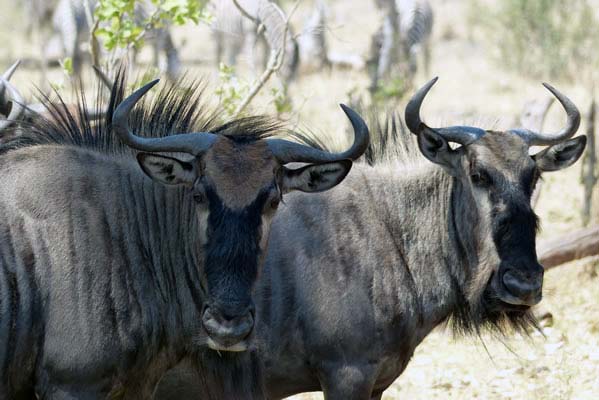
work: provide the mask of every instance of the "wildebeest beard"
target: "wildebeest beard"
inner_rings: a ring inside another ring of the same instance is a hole
[[[259,244],[263,208],[268,196],[268,190],[262,190],[251,204],[240,210],[232,210],[225,206],[212,187],[206,187],[206,195],[209,206],[209,211],[207,233],[207,243],[205,247],[205,271],[209,294],[208,302],[212,302],[225,314],[234,315],[239,311],[244,310],[251,302],[251,286],[257,277],[259,260],[261,259],[261,250]],[[228,309],[222,309],[224,304]]]
[[[489,273],[484,289],[478,297],[469,300],[463,287],[454,279],[451,284],[456,294],[456,307],[452,314],[450,323],[454,333],[461,334],[479,333],[485,330],[496,332],[502,335],[511,330],[518,332],[528,332],[530,328],[539,329],[538,322],[528,307],[511,306],[506,309],[507,305],[500,301],[491,284],[494,275]],[[492,218],[491,227],[493,240],[501,262],[522,258],[536,260],[535,237],[538,226],[538,218],[529,205],[529,200],[522,194],[505,200],[506,208],[500,213],[494,213],[486,218]],[[462,213],[453,214],[452,219],[464,217],[473,218],[468,224],[475,226],[480,215],[463,209]],[[466,254],[473,251],[471,245],[476,239],[472,237],[465,237],[460,240],[462,242],[461,251]],[[454,187],[452,191],[452,208],[456,208],[456,202],[461,197],[454,183]],[[479,265],[470,278],[471,280],[478,273],[485,273],[486,267]],[[499,200],[498,193],[491,193],[491,202],[496,205]],[[472,259],[464,254],[467,258]]]

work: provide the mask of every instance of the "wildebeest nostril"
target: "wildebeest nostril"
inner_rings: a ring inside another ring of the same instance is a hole
[[[252,331],[254,324],[254,319],[253,314],[249,311],[241,315],[233,316],[230,314],[225,314],[211,308],[207,308],[202,317],[202,323],[209,336],[225,344],[230,345],[234,344],[246,338]]]
[[[512,270],[507,270],[502,277],[502,284],[509,295],[513,296],[513,299],[504,300],[510,303],[514,303],[528,305],[532,305],[536,304],[540,301],[542,288],[543,278],[543,274],[522,274]]]

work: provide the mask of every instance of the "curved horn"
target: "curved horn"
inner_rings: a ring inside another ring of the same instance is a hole
[[[407,104],[405,111],[405,121],[408,128],[414,134],[418,135],[426,126],[420,118],[420,111],[422,103],[424,99],[432,87],[437,81],[439,77],[435,77],[416,92]],[[485,135],[485,131],[479,128],[468,126],[453,126],[441,128],[430,128],[450,141],[465,145],[469,144]]]
[[[331,153],[293,142],[282,139],[267,139],[268,146],[277,160],[282,164],[294,162],[318,163],[336,161],[347,159],[355,160],[361,156],[366,150],[370,140],[368,127],[364,121],[357,113],[347,106],[340,104],[340,106],[350,121],[354,131],[354,141],[351,147],[347,150],[341,153]]]
[[[20,60],[17,60],[14,64],[7,69],[2,75],[0,81],[0,106],[4,108],[4,107],[8,108],[8,104],[11,100],[11,98],[6,96],[7,87],[4,85],[4,81],[9,81],[16,70],[20,63]]]
[[[136,149],[151,152],[184,152],[194,155],[198,155],[206,151],[213,143],[217,136],[210,133],[195,133],[177,134],[169,136],[157,138],[146,138],[137,136],[132,133],[128,123],[128,119],[130,112],[134,106],[159,80],[157,79],[140,88],[120,103],[114,112],[112,120],[112,127],[122,140],[129,146]]]
[[[520,136],[530,145],[552,145],[565,140],[573,136],[579,128],[581,117],[579,110],[572,101],[552,86],[546,83],[542,83],[558,100],[562,105],[567,115],[567,124],[562,130],[554,134],[545,134],[536,132],[526,129],[517,129],[511,131]]]
[[[22,96],[18,90],[7,80],[3,77],[0,77],[0,81],[4,88],[8,91],[11,103],[11,110],[8,116],[5,120],[0,120],[0,131],[6,128],[19,118],[24,109],[24,100]]]
[[[2,78],[7,79],[5,80],[10,80],[15,71],[20,64],[20,62],[22,61],[18,60],[16,62],[3,73]]]
[[[422,130],[422,122],[420,118],[420,109],[423,101],[426,96],[432,87],[437,81],[439,77],[435,77],[427,83],[414,94],[406,106],[405,112],[404,116],[405,122],[408,128],[412,133],[417,134]]]

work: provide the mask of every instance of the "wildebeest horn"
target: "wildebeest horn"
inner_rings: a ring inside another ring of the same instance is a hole
[[[369,143],[369,133],[367,125],[361,117],[354,111],[345,105],[341,104],[340,106],[347,116],[351,123],[354,131],[354,141],[351,147],[347,150],[341,153],[331,153],[293,142],[282,139],[268,139],[267,142],[270,149],[277,160],[282,164],[293,162],[317,163],[335,161],[346,159],[356,160],[364,153]]]
[[[2,79],[6,81],[9,81],[16,70],[20,63],[20,60],[18,60],[2,74]],[[7,104],[10,100],[11,99],[6,98],[6,87],[3,83],[3,81],[0,81],[0,104],[3,105]]]
[[[566,112],[567,116],[567,124],[562,130],[555,134],[545,134],[536,132],[526,129],[515,129],[511,131],[520,136],[530,145],[550,145],[558,143],[571,137],[575,134],[579,127],[581,119],[581,116],[579,111],[572,101],[556,89],[547,83],[542,83],[558,100],[562,105]]]
[[[112,120],[112,126],[115,131],[126,144],[131,147],[140,150],[151,152],[182,152],[194,155],[198,155],[206,151],[213,143],[217,136],[211,133],[191,133],[179,134],[158,138],[145,138],[134,135],[130,129],[128,119],[130,112],[136,103],[155,85],[160,81],[157,79],[140,88],[120,103],[114,112]]]
[[[9,80],[10,80],[15,71],[20,64],[21,60],[17,60],[13,65],[6,70],[2,76],[4,79]]]
[[[416,135],[420,133],[426,126],[420,119],[420,109],[423,101],[429,91],[439,78],[436,76],[415,93],[408,103],[405,110],[405,121],[409,130]],[[476,127],[466,126],[453,126],[441,128],[430,128],[450,141],[464,145],[466,145],[473,142],[486,134],[484,130]]]
[[[19,65],[21,60],[17,60],[14,64],[7,69],[2,75],[3,80],[9,81]],[[11,100],[6,98],[6,88],[3,83],[0,82],[0,103],[4,105],[5,104],[9,102]]]
[[[12,103],[10,112],[6,119],[0,121],[0,130],[5,129],[17,119],[23,111],[24,107],[24,99],[20,93],[9,81],[16,69],[20,63],[20,61],[16,61],[0,78],[0,101],[3,105],[10,101]],[[9,97],[6,99],[6,93],[8,90]]]

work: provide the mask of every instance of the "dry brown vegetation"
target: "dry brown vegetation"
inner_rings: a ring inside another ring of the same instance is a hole
[[[546,275],[544,309],[552,312],[553,320],[543,330],[544,336],[535,332],[529,337],[496,338],[491,336],[456,338],[442,328],[431,334],[417,350],[412,361],[405,372],[384,395],[383,399],[598,399],[599,393],[599,261],[584,260],[550,270]],[[506,71],[494,55],[494,48],[468,25],[469,2],[465,0],[433,0],[435,20],[431,75],[441,79],[427,99],[423,112],[432,125],[474,123],[483,127],[507,128],[527,100],[549,95],[540,83]],[[289,116],[291,123],[299,122],[317,130],[342,134],[346,123],[337,105],[347,100],[347,94],[354,90],[365,90],[368,84],[364,71],[334,71],[302,76],[290,87],[295,112]],[[547,175],[537,210],[542,222],[541,238],[551,237],[581,227],[580,210],[583,190],[579,182],[580,164],[563,171]],[[329,38],[331,48],[337,51],[366,55],[372,34],[377,27],[378,13],[372,0],[331,0]],[[219,84],[213,58],[213,48],[207,27],[179,27],[175,32],[183,60],[193,76],[209,75],[213,86]],[[0,33],[0,65],[8,65],[18,57],[34,56],[36,50],[22,32],[22,16],[15,8],[15,2],[0,0]],[[569,96],[584,110],[588,109],[591,91],[586,82],[551,82]],[[16,74],[14,80],[20,87],[31,88],[37,81],[37,71],[23,69]],[[545,124],[547,129],[557,129],[563,122],[563,112],[554,105]],[[255,111],[273,113],[268,91],[264,91],[253,105]],[[300,27],[310,8],[311,0],[304,0],[293,19],[294,26]],[[596,189],[592,223],[599,224],[599,190]],[[56,82],[63,82],[63,74],[55,69],[50,77]],[[320,395],[305,394],[295,399],[320,399]],[[430,78],[418,73],[416,85],[420,85]]]

